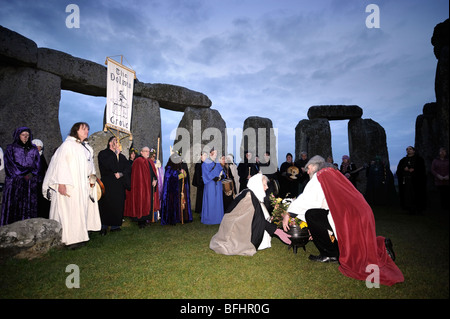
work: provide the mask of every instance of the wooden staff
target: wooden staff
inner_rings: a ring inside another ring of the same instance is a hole
[[[181,200],[181,223],[184,224],[184,215],[183,217],[184,213],[185,204],[184,191],[184,176],[182,179],[182,183]]]
[[[157,153],[156,160],[159,160],[159,155],[160,141],[160,137],[158,137],[157,148]]]

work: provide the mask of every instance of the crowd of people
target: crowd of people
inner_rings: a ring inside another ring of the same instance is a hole
[[[368,165],[357,168],[348,155],[344,155],[340,166],[329,156],[326,160],[319,156],[310,157],[303,151],[295,162],[291,153],[286,154],[286,159],[275,172],[266,169],[270,166],[270,153],[265,153],[262,160],[250,151],[245,151],[243,160],[237,165],[232,154],[218,158],[216,149],[201,153],[191,181],[188,166],[177,152],[172,153],[164,168],[156,157],[156,151],[145,146],[138,150],[132,146],[127,157],[122,153],[119,141],[114,135],[108,141],[105,149],[99,152],[97,158],[100,173],[96,173],[94,151],[88,143],[89,125],[83,122],[74,123],[67,138],[57,149],[48,164],[42,152],[44,145],[41,140],[34,139],[29,127],[18,127],[13,134],[13,142],[7,146],[5,152],[0,148],[0,171],[5,171],[0,226],[29,218],[42,217],[57,220],[62,226],[62,241],[68,248],[77,248],[88,242],[90,232],[99,232],[103,235],[120,230],[125,217],[138,224],[141,229],[159,221],[163,225],[173,225],[193,222],[193,211],[191,207],[191,185],[196,188],[195,212],[199,214],[201,223],[209,225],[220,225],[219,231],[211,240],[210,248],[219,253],[253,255],[258,250],[270,247],[270,237],[277,236],[285,243],[289,243],[287,218],[296,216],[307,222],[314,243],[320,252],[320,256],[310,256],[311,260],[322,262],[339,261],[341,271],[348,276],[361,278],[363,266],[351,252],[358,247],[358,254],[387,269],[383,279],[388,285],[402,280],[402,275],[392,262],[380,262],[386,252],[394,261],[395,257],[390,240],[375,236],[372,211],[369,204],[383,204],[396,190],[389,187],[395,177],[378,156]],[[425,163],[412,146],[407,146],[405,157],[401,159],[397,167],[398,187],[401,207],[413,213],[422,212],[426,206],[426,174]],[[443,208],[448,208],[448,157],[446,148],[441,148],[431,167]],[[284,232],[270,223],[271,207],[268,194],[294,199],[283,221]],[[364,170],[367,178],[367,191],[362,195],[356,188],[358,177]],[[386,250],[370,251],[364,250],[368,247],[386,246]],[[361,239],[347,235],[350,230],[360,234]],[[239,238],[232,240],[233,234],[239,234]],[[342,215],[342,206],[347,213]]]

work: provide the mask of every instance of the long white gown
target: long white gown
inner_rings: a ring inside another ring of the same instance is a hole
[[[88,231],[99,231],[101,228],[101,224],[95,187],[91,188],[89,182],[89,175],[96,174],[93,155],[93,150],[86,142],[83,146],[75,137],[68,136],[52,157],[46,174],[44,179],[42,191],[45,198],[49,189],[51,204],[49,218],[57,221],[61,224],[62,230],[62,242],[67,245],[88,241],[89,239]],[[68,196],[61,195],[58,191],[58,184],[66,185]],[[90,199],[91,195],[95,202]]]

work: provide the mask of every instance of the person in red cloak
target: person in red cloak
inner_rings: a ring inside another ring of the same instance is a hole
[[[290,216],[299,218],[307,222],[314,244],[319,249],[320,256],[309,256],[310,260],[321,262],[339,262],[339,271],[349,277],[367,281],[377,267],[379,271],[379,283],[388,286],[404,281],[403,274],[394,262],[395,258],[391,241],[387,238],[376,236],[374,214],[362,195],[345,176],[333,167],[328,166],[322,157],[314,156],[306,165],[310,179],[302,194],[297,197],[288,208],[288,212],[283,219],[283,228],[286,232],[289,228],[288,221]]]
[[[140,228],[144,228],[148,221],[154,222],[154,214],[155,208],[160,208],[154,205],[157,182],[157,175],[156,168],[153,162],[149,157],[150,153],[150,149],[147,146],[141,149],[141,156],[135,159],[132,166],[131,181],[131,189],[126,191],[126,196],[124,216],[131,217],[133,221],[137,221]]]

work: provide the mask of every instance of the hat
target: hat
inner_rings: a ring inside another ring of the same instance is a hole
[[[32,144],[36,145],[34,146],[38,146],[43,147],[44,146],[42,141],[38,139],[33,139],[32,142]]]
[[[343,155],[342,158],[342,160],[347,159],[349,159],[349,156],[347,155]]]

